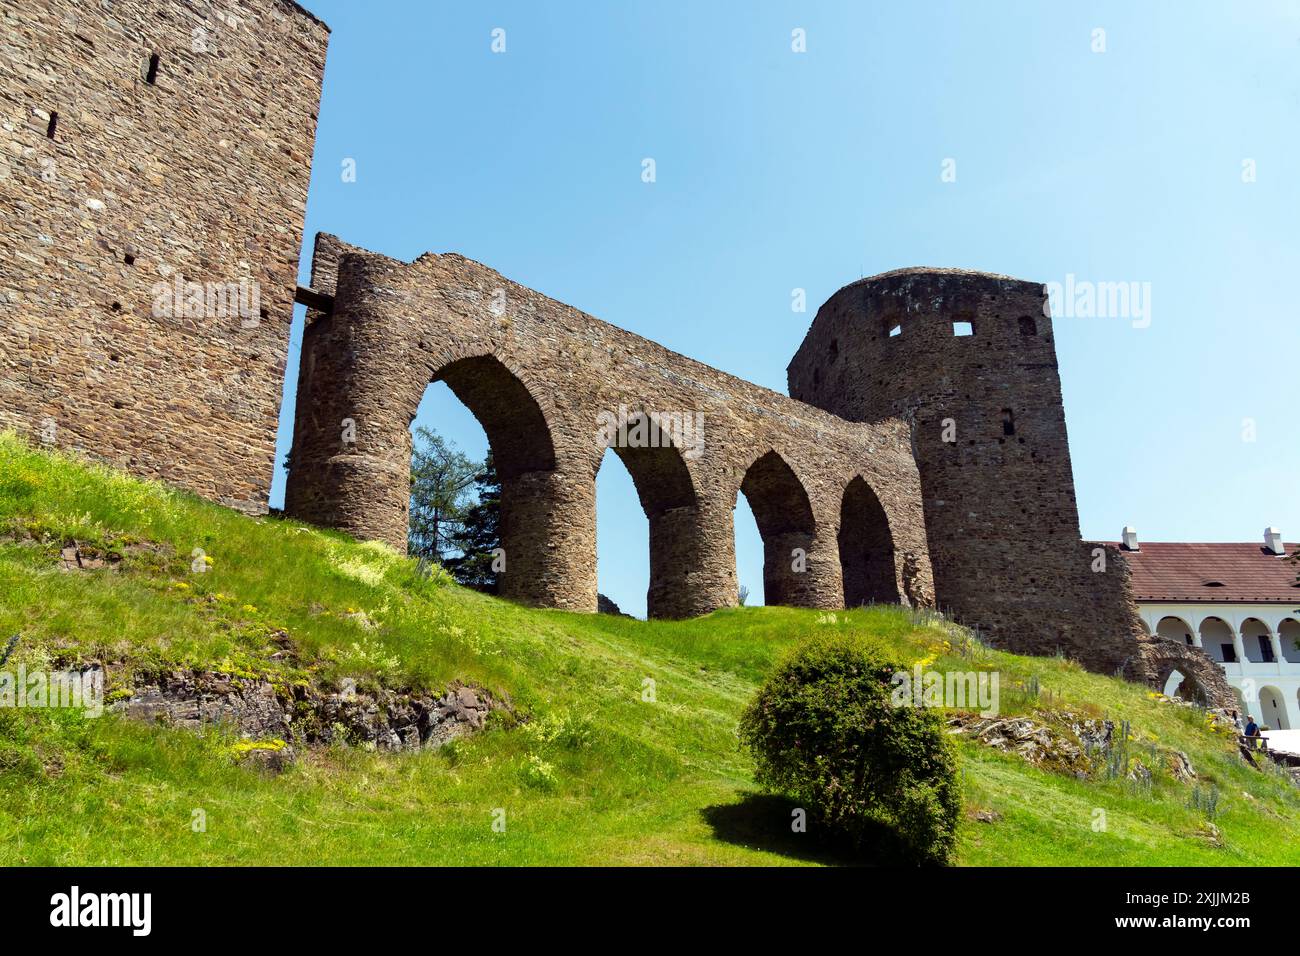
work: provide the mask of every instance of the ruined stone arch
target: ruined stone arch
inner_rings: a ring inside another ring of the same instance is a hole
[[[456,358],[440,366],[430,374],[429,383],[443,381],[458,399],[468,408],[485,431],[499,473],[504,481],[530,472],[555,470],[556,457],[550,422],[535,394],[522,377],[495,355],[488,353]],[[408,429],[417,412],[412,408],[408,415]]]
[[[497,576],[500,595],[527,604],[554,604],[557,585],[550,551],[556,536],[556,516],[551,504],[558,483],[557,460],[552,421],[538,397],[540,390],[529,386],[526,375],[496,353],[464,349],[444,354],[425,368],[426,384],[418,391],[421,398],[429,383],[441,381],[467,407],[484,430],[501,481],[500,540],[504,570]],[[407,429],[416,415],[417,404],[407,410]],[[568,596],[569,602],[583,603],[585,596]]]
[[[702,561],[707,560],[708,547],[701,525],[695,480],[685,457],[686,449],[679,447],[658,428],[659,421],[655,413],[637,409],[630,412],[614,434],[608,434],[597,445],[599,456],[592,474],[593,481],[607,450],[616,454],[630,475],[649,525],[649,583],[647,593],[647,617],[685,617],[694,614],[698,601],[692,578]],[[601,435],[600,421],[592,420],[593,436]]]
[[[563,419],[553,404],[552,388],[546,381],[538,381],[530,368],[518,361],[502,343],[483,339],[444,346],[437,352],[431,351],[428,341],[420,336],[414,344],[414,348],[425,355],[424,361],[419,363],[420,393],[417,403],[427,385],[440,380],[445,381],[460,400],[470,407],[469,402],[458,393],[448,374],[456,375],[454,368],[468,362],[469,368],[478,363],[480,369],[496,368],[488,374],[505,373],[526,392],[528,404],[536,409],[545,423],[548,438]]]
[[[1170,697],[1178,697],[1184,700],[1204,705],[1210,703],[1210,698],[1203,686],[1194,676],[1179,669],[1174,663],[1170,662],[1166,664],[1156,683],[1160,687],[1163,694]]]
[[[843,584],[845,606],[850,608],[873,603],[899,603],[902,598],[899,577],[899,564],[888,516],[878,496],[862,475],[858,473],[845,488],[841,502],[838,542]]]
[[[902,421],[849,422],[702,365],[517,285],[478,263],[450,254],[404,263],[320,236],[313,261],[311,299],[304,336],[286,513],[405,548],[409,500],[410,422],[431,381],[441,377],[477,417],[494,449],[512,516],[501,594],[525,603],[581,611],[597,610],[596,475],[610,443],[597,437],[601,410],[638,411],[649,417],[696,416],[696,442],[613,448],[628,470],[651,528],[648,612],[653,617],[692,617],[737,604],[734,512],[738,488],[754,461],[776,448],[798,476],[816,518],[807,572],[781,601],[826,609],[844,606],[837,537],[844,486],[861,462],[873,462],[865,480],[888,493],[890,540],[901,548],[900,568],[913,563],[913,578],[931,586],[919,477]],[[354,423],[355,441],[340,444],[342,421]],[[708,416],[708,447],[698,440]]]
[[[812,606],[808,586],[818,578],[809,572],[808,563],[817,561],[815,550],[816,524],[810,498],[802,482],[783,456],[774,450],[769,450],[753,461],[745,471],[736,494],[744,493],[755,519],[764,548],[764,567],[763,572],[765,603],[769,605]]]

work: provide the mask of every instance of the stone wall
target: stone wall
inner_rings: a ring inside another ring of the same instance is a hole
[[[1121,554],[1081,542],[1052,332],[1039,284],[954,270],[902,270],[848,285],[823,305],[790,368],[790,398],[744,382],[510,282],[487,267],[452,254],[402,262],[319,237],[312,286],[334,303],[307,313],[286,509],[298,516],[403,547],[406,535],[412,418],[429,381],[443,379],[484,424],[503,480],[504,595],[532,604],[595,611],[595,474],[608,447],[629,467],[651,526],[650,614],[682,617],[737,603],[732,510],[743,491],[764,539],[767,602],[829,608],[875,601],[939,604],[1001,644],[1029,653],[1065,652],[1100,670],[1121,669],[1150,681],[1177,665],[1216,694],[1219,671],[1180,645],[1155,647],[1139,626]],[[290,0],[21,0],[0,6],[0,263],[0,424],[251,512],[266,510],[328,28]],[[668,422],[693,429],[666,441],[654,432]],[[954,322],[970,323],[974,335],[954,336]]]
[[[163,479],[244,510],[264,511],[269,490],[328,29],[288,0],[16,0],[0,6],[0,263],[0,427],[12,427],[52,446],[83,450],[143,477]],[[176,282],[201,284],[202,296],[184,284],[176,309]]]
[[[1081,542],[1068,440],[1051,323],[1042,284],[983,273],[937,269],[904,269],[861,280],[840,290],[822,306],[788,370],[791,395],[853,421],[869,422],[893,415],[908,421],[921,481],[937,604],[1002,647],[1029,654],[1063,653],[1102,673],[1143,670],[1145,634],[1128,586],[1127,566],[1116,550]]]
[[[861,600],[895,601],[932,592],[919,482],[906,423],[895,419],[855,424],[716,370],[539,294],[461,256],[427,254],[407,264],[321,236],[317,242],[312,286],[335,299],[331,313],[311,312],[305,333],[286,504],[289,514],[403,548],[406,540],[412,419],[430,381],[441,378],[477,417],[487,434],[503,484],[502,537],[507,560],[500,593],[531,604],[591,611],[596,610],[595,474],[608,447],[618,454],[631,474],[650,523],[651,575],[648,604],[652,616],[689,616],[737,604],[733,515],[738,493],[746,493],[765,545],[765,587],[770,603],[843,608],[846,590]],[[671,442],[637,434],[645,423],[684,420],[703,429]],[[613,435],[602,426],[624,412],[628,429]],[[853,533],[840,537],[842,517]]]

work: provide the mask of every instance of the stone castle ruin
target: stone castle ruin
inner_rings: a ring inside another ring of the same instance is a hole
[[[738,603],[732,511],[744,491],[764,542],[764,583],[767,603],[829,609],[878,602],[940,607],[1008,650],[1071,656],[1093,669],[1160,684],[1176,666],[1214,703],[1232,699],[1220,670],[1195,648],[1145,635],[1119,549],[1081,541],[1051,322],[1042,284],[961,270],[905,269],[851,283],[824,303],[789,367],[789,397],[737,379],[535,292],[456,254],[426,254],[408,264],[319,234],[308,289],[295,282],[329,28],[290,0],[17,0],[0,8],[0,102],[6,143],[0,157],[0,312],[0,424],[252,513],[266,512],[293,302],[307,305],[285,509],[290,515],[404,549],[409,507],[410,425],[428,383],[442,379],[484,426],[502,479],[503,596],[534,606],[596,611],[595,471],[611,446],[630,471],[650,525],[650,616],[691,617]]]

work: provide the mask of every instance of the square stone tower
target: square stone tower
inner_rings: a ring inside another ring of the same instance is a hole
[[[266,510],[329,28],[291,0],[14,0],[0,6],[0,402],[0,427],[14,428],[50,446],[84,451],[141,476],[163,479],[246,511]]]

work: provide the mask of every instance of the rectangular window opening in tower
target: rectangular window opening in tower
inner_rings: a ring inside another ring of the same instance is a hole
[[[145,78],[146,83],[152,85],[156,83],[160,61],[160,55],[155,53],[150,56],[146,73]]]

